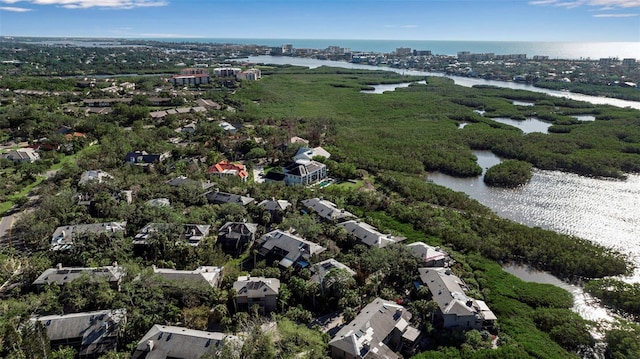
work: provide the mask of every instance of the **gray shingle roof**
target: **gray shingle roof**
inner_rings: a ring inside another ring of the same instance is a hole
[[[317,213],[321,217],[327,220],[338,220],[355,217],[353,214],[343,209],[339,209],[335,204],[329,201],[325,200],[321,198],[314,198],[301,201],[307,208],[311,209]]]
[[[405,240],[405,238],[380,233],[376,228],[366,223],[356,220],[345,221],[337,225],[343,226],[347,232],[352,234],[364,244],[370,247],[374,247],[381,248],[391,244]]]
[[[90,233],[94,234],[107,233],[124,232],[127,221],[121,222],[113,222],[89,224],[70,225],[57,227],[53,234],[51,240],[52,250],[61,250],[70,249],[72,245],[74,237],[81,235]]]
[[[182,283],[189,282],[199,284],[208,285],[212,287],[217,287],[222,277],[223,269],[222,267],[208,266],[203,266],[199,267],[194,270],[178,270],[167,268],[158,268],[153,266],[154,274],[161,277],[168,282]]]
[[[290,202],[285,200],[278,200],[273,199],[269,200],[264,200],[259,203],[258,206],[263,208],[268,211],[285,211],[288,207],[292,206]]]
[[[282,264],[283,266],[287,267],[300,260],[301,259],[308,260],[312,256],[323,252],[326,248],[297,236],[281,230],[275,230],[266,234],[260,238],[261,246],[260,253],[264,256],[275,249],[281,253],[285,253]]]
[[[354,320],[347,324],[339,330],[329,344],[331,346],[339,349],[357,358],[361,358],[368,354],[376,354],[372,357],[399,358],[394,352],[383,343],[385,339],[396,327],[403,333],[408,327],[408,323],[411,318],[411,313],[407,311],[404,307],[393,302],[384,300],[380,298],[376,298],[361,310]]]
[[[81,338],[81,346],[78,353],[83,356],[103,353],[109,351],[117,349],[117,340],[121,327],[121,322],[125,321],[126,311],[123,309],[105,310],[90,312],[45,316],[31,319],[31,322],[40,321],[46,330],[49,340],[54,341],[60,341],[70,339]]]
[[[246,196],[239,195],[218,191],[207,192],[206,196],[209,203],[216,204],[236,203],[244,206],[254,201],[254,199],[250,197]]]
[[[50,268],[44,271],[32,284],[37,286],[52,283],[56,283],[59,285],[63,285],[79,278],[85,275],[95,279],[104,278],[107,282],[114,283],[118,283],[125,275],[124,268],[117,265],[100,267],[64,267],[60,264],[55,268]]]
[[[324,277],[327,273],[333,269],[342,269],[348,272],[351,276],[355,276],[356,272],[344,264],[332,258],[317,263],[312,266],[311,270],[313,274],[310,280],[317,282],[321,282]]]
[[[168,358],[197,359],[201,358],[205,354],[210,353],[214,355],[224,343],[229,343],[238,349],[242,344],[241,339],[235,336],[217,332],[209,332],[174,326],[154,325],[140,340],[131,359],[164,359]]]
[[[232,237],[228,234],[237,234],[239,238],[240,235],[245,236],[253,234],[254,236],[257,231],[258,225],[254,223],[238,222],[227,222],[218,230],[218,235],[227,235],[227,237]]]
[[[490,320],[494,320],[495,316],[488,308],[484,302],[473,298],[468,297],[465,293],[467,288],[463,281],[451,272],[449,268],[419,268],[419,272],[421,280],[429,289],[435,302],[437,303],[440,310],[444,315],[451,314],[458,316],[475,316],[481,319]]]
[[[279,279],[274,278],[240,276],[237,281],[233,283],[233,288],[236,292],[236,297],[258,298],[262,298],[266,296],[279,294],[280,283]]]
[[[407,245],[407,246],[415,256],[421,259],[427,263],[431,263],[445,259],[447,257],[447,253],[442,251],[439,247],[434,247],[426,244],[422,242],[415,242]]]

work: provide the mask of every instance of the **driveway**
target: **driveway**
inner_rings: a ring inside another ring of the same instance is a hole
[[[253,174],[254,182],[257,183],[263,183],[264,181],[264,174],[263,170],[264,170],[262,166],[255,166],[253,169]]]

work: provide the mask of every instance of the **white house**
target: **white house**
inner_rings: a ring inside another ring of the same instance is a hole
[[[282,168],[285,175],[285,183],[288,185],[308,185],[319,182],[327,177],[327,169],[325,165],[319,162],[311,160],[299,160]]]

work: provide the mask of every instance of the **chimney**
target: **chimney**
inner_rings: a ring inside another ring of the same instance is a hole
[[[56,266],[57,271],[58,270],[61,270],[63,268],[62,263],[58,263]]]
[[[154,341],[152,340],[148,340],[147,343],[147,347],[149,352],[153,351],[154,345]]]

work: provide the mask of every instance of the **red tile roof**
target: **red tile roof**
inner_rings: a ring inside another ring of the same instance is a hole
[[[244,179],[248,177],[248,173],[244,165],[237,163],[233,163],[226,161],[221,161],[216,164],[208,168],[208,174],[215,174],[234,173],[238,176]]]

